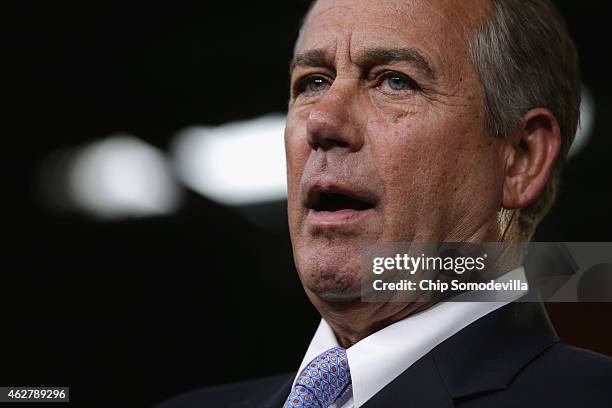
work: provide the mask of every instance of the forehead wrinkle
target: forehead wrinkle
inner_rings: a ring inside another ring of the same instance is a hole
[[[324,45],[317,48],[307,49],[300,51],[300,47],[296,47],[296,52],[290,63],[290,74],[295,68],[300,67],[325,68],[335,72],[349,70],[351,66],[357,65],[353,63],[350,50],[355,46],[352,44],[353,30],[349,29],[344,36],[346,38],[339,38],[336,36],[331,36],[333,41],[330,41],[329,45]],[[331,32],[335,33],[338,31],[334,30]]]
[[[311,8],[305,16],[296,41],[296,48],[302,41],[304,37],[305,32],[308,30],[310,25],[313,24],[313,20],[317,20],[325,17],[325,15],[334,11],[337,9],[345,9],[342,11],[343,15],[348,15],[353,13],[353,10],[347,5],[335,5],[329,6],[323,9],[324,10],[319,10],[322,1],[315,0]],[[323,28],[324,27],[330,24],[323,24]]]
[[[371,47],[363,49],[357,46],[358,50],[354,58],[348,53],[349,58],[353,60],[353,64],[365,70],[378,65],[384,65],[396,63],[405,63],[410,64],[429,78],[435,80],[437,76],[436,71],[433,66],[424,55],[424,54],[417,49],[412,47]],[[290,64],[290,74],[297,67],[323,67],[331,70],[335,70],[336,60],[323,47],[302,52],[295,55]],[[352,44],[350,37],[347,44]]]
[[[435,70],[422,53],[418,49],[410,47],[372,47],[359,51],[356,58],[357,64],[366,67],[402,62],[412,65],[431,79],[435,79],[437,74]]]
[[[348,13],[354,13],[350,6],[346,5],[338,5],[338,4],[324,8],[323,10],[318,10],[316,7],[322,3],[318,0],[317,3],[311,11],[308,16],[307,20],[309,21],[313,18],[320,18],[326,15],[327,13],[335,11],[337,9],[344,9],[343,13],[346,15]]]
[[[490,0],[466,0],[466,4],[447,3],[443,0],[392,0],[376,2],[353,0],[319,0],[313,7],[306,20],[299,46],[295,45],[297,52],[311,48],[335,48],[334,60],[336,68],[350,70],[356,72],[357,64],[353,62],[357,59],[356,51],[367,46],[376,47],[400,48],[411,47],[418,49],[438,75],[436,80],[453,83],[464,75],[463,67],[470,64],[469,51],[465,44],[470,40],[478,18],[482,13],[482,7],[474,7],[483,3],[487,4]]]

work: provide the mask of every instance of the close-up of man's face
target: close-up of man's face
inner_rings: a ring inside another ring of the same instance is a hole
[[[315,4],[306,20],[296,45],[291,74],[291,92],[285,139],[288,168],[288,198],[289,222],[296,265],[307,293],[329,300],[346,300],[358,298],[360,288],[360,249],[363,244],[418,241],[495,241],[499,234],[497,215],[502,205],[506,147],[504,139],[492,136],[485,126],[483,89],[470,57],[470,44],[479,23],[488,13],[486,2],[470,1],[463,2],[384,0],[321,0]]]

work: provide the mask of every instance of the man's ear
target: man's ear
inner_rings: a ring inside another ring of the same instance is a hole
[[[549,110],[541,108],[537,108],[529,111],[525,114],[519,128],[509,137],[505,153],[506,162],[502,206],[507,209],[520,209],[528,206],[535,201],[544,188],[551,172],[560,149],[560,130],[557,120]]]

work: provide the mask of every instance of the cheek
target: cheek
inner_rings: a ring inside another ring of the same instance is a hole
[[[486,134],[482,126],[478,125],[480,118],[474,117],[468,112],[456,111],[447,107],[438,108],[421,104],[403,111],[390,113],[393,120],[385,120],[383,125],[377,124],[378,128],[374,133],[380,135],[373,139],[374,153],[380,157],[385,165],[385,170],[380,174],[389,174],[397,181],[422,177],[428,179],[445,177],[450,182],[462,176],[483,164],[483,160],[489,161],[493,155],[492,148],[493,138]]]
[[[426,186],[440,176],[436,174],[441,171],[440,161],[444,156],[448,146],[438,142],[439,138],[435,129],[420,125],[415,119],[404,121],[399,121],[390,125],[381,127],[376,133],[380,135],[372,139],[372,152],[378,167],[378,173],[382,176],[386,191],[393,195],[396,200],[402,196],[407,200],[412,200],[415,187],[422,185]]]
[[[412,225],[421,222],[432,226],[445,224],[466,214],[474,201],[474,197],[486,196],[482,200],[488,203],[496,200],[499,181],[499,164],[496,140],[471,123],[454,118],[434,117],[428,114],[423,117],[409,115],[402,120],[379,127],[376,132],[380,136],[372,139],[371,148],[387,193],[387,219],[389,229],[409,231],[413,229]]]

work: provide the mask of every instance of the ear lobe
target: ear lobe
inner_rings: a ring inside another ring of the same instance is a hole
[[[560,130],[557,120],[549,110],[541,108],[537,108],[529,111],[525,114],[519,128],[513,135],[509,136],[506,154],[506,166],[502,205],[507,209],[518,209],[526,207],[533,203],[544,189],[560,149]]]

